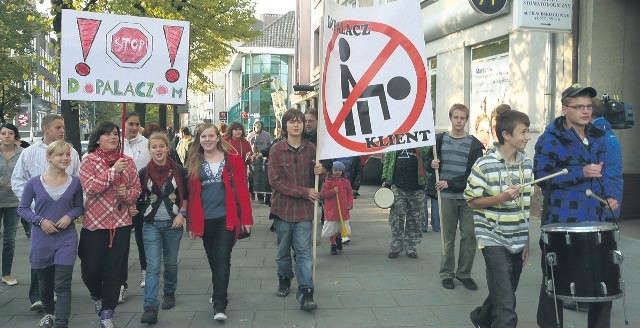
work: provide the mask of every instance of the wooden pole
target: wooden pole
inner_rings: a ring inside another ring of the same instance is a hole
[[[441,198],[441,191],[438,189],[436,189],[437,193],[437,199],[439,216],[440,224],[440,232],[441,242],[442,254],[445,255],[444,236],[444,228],[442,211]],[[434,160],[438,162],[438,157],[436,147],[437,149],[437,145],[434,144],[432,148]],[[439,169],[436,169],[435,172],[436,179],[436,183],[440,180],[439,175]],[[431,163],[427,164],[431,165]]]

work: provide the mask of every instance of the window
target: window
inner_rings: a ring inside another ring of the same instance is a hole
[[[436,106],[437,74],[437,57],[432,57],[434,58],[427,59],[429,79],[430,93],[432,104],[432,109],[435,121]]]

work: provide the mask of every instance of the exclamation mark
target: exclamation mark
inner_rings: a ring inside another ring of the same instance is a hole
[[[179,26],[163,26],[167,46],[168,50],[170,63],[172,68],[168,69],[165,74],[166,80],[171,83],[176,82],[179,78],[180,74],[177,70],[173,68],[175,60],[179,47],[184,28]]]
[[[81,76],[87,76],[90,72],[90,68],[88,64],[86,64],[86,60],[96,36],[98,30],[100,26],[101,22],[100,20],[78,18],[77,21],[78,28],[82,50],[84,62],[78,63],[75,67],[77,73]]]

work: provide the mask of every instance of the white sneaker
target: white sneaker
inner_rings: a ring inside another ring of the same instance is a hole
[[[346,244],[350,243],[350,238],[348,237],[342,237],[342,244]]]
[[[217,321],[225,321],[227,318],[226,314],[223,312],[218,312],[214,310],[214,320]]]
[[[3,276],[1,279],[1,281],[9,286],[13,286],[17,284],[18,283],[16,279],[13,277],[9,275],[7,276]]]
[[[118,298],[118,302],[119,304],[124,302],[126,298],[127,294],[127,290],[123,284],[120,289],[119,297]]]
[[[31,311],[42,311],[43,307],[43,305],[41,301],[37,301],[33,303],[30,308]]]
[[[214,303],[213,300],[212,296],[209,300],[209,303],[212,304]]]
[[[142,270],[141,272],[141,276],[140,287],[143,288],[145,287],[146,277],[146,270]]]

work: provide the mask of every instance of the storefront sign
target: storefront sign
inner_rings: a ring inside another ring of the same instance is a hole
[[[572,15],[573,7],[573,0],[523,0],[514,2],[514,29],[532,29],[559,32],[571,32]]]

